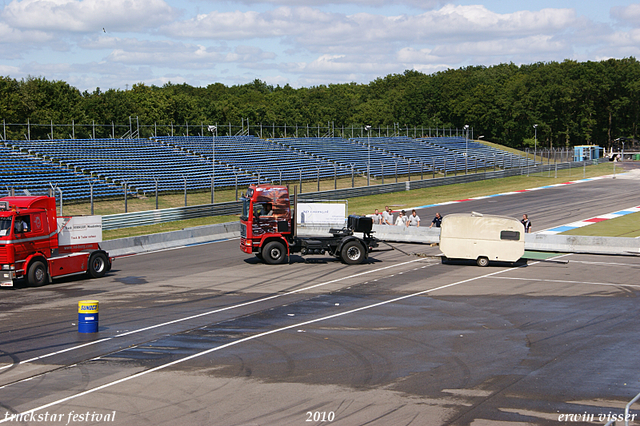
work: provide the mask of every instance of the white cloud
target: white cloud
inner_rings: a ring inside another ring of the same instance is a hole
[[[91,40],[85,44],[94,48],[112,48],[111,53],[104,59],[110,63],[120,63],[129,65],[148,66],[158,66],[167,68],[192,69],[209,69],[223,63],[240,63],[257,62],[275,58],[275,54],[271,52],[266,52],[254,46],[239,46],[234,49],[215,47],[171,41],[148,41],[133,39],[119,39],[115,38],[105,39],[100,38],[100,40]]]
[[[611,8],[611,16],[615,19],[619,21],[620,23],[634,27],[640,27],[640,4],[632,4],[625,7],[620,7],[620,6]]]
[[[270,0],[269,4],[288,6],[332,6],[348,4],[350,5],[372,7],[378,7],[394,5],[399,6],[408,6],[420,9],[429,9],[445,2],[437,0],[351,0],[347,3],[343,1],[337,0]],[[264,4],[265,0],[242,0],[240,3],[249,5]]]
[[[172,20],[176,12],[166,3],[162,0],[17,0],[13,0],[4,9],[1,15],[2,19],[16,28],[25,29],[34,29],[42,31],[85,32],[103,32],[103,28],[107,31],[137,31],[145,28],[154,27]]]
[[[19,69],[18,67],[2,65],[0,63],[0,75],[3,76],[15,75],[15,74],[19,73]]]

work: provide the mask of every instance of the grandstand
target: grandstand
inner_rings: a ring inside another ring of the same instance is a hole
[[[531,159],[489,146],[483,144],[475,141],[457,137],[449,138],[422,138],[417,140],[429,145],[446,149],[461,155],[466,152],[469,159],[477,160],[479,164],[483,164],[483,166],[496,167],[503,169],[517,167],[524,167],[535,164]]]
[[[93,193],[95,197],[110,197],[123,194],[122,190],[103,181],[79,174],[59,165],[4,146],[0,146],[0,159],[3,171],[0,175],[0,190],[6,190],[7,194],[13,189],[17,194],[21,193],[35,195],[47,195],[50,189],[59,188],[63,193],[63,197],[67,200],[77,200],[89,198],[91,191],[90,182],[93,186]]]
[[[156,187],[159,193],[182,191],[187,186],[188,190],[206,190],[211,188],[214,169],[212,162],[215,144],[215,186],[220,188],[259,182],[275,183],[334,178],[366,174],[368,164],[373,178],[423,173],[443,174],[490,167],[508,168],[526,166],[531,160],[472,141],[454,137],[434,137],[414,139],[407,137],[379,137],[346,139],[337,137],[277,138],[264,140],[254,136],[221,136],[214,139],[208,136],[164,136],[148,139],[79,139],[0,141],[0,156],[6,171],[0,177],[0,188],[14,188],[18,192],[26,190],[33,194],[46,194],[51,187],[60,187],[65,201],[89,199],[93,184],[93,196],[99,198],[122,196],[126,184],[128,194],[142,196],[154,194]]]
[[[351,173],[338,164],[327,161],[321,157],[307,153],[298,152],[282,144],[277,143],[271,140],[265,140],[252,136],[220,136],[215,138],[215,157],[216,163],[220,163],[247,174],[258,176],[261,180],[277,183],[289,181],[315,179],[320,175],[320,179],[338,176],[344,176]],[[168,146],[198,155],[211,161],[213,152],[213,142],[212,137],[193,136],[187,137],[177,137],[165,136],[153,138],[159,142]]]

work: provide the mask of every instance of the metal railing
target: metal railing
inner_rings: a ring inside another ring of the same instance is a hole
[[[522,175],[531,173],[548,172],[555,170],[574,168],[585,168],[587,162],[572,162],[559,164],[528,166],[503,170],[490,171],[420,180],[407,181],[395,183],[303,193],[299,195],[301,201],[310,199],[325,200],[345,199],[365,196],[382,194],[455,184],[464,183]],[[107,215],[103,216],[103,230],[112,230],[122,228],[157,224],[167,222],[211,216],[232,215],[237,215],[241,213],[242,205],[238,200],[229,202],[155,210]]]

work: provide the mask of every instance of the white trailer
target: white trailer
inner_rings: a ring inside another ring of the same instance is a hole
[[[444,255],[443,260],[452,259],[468,259],[475,260],[478,266],[487,266],[490,261],[511,262],[516,262],[521,259],[524,254],[524,227],[518,219],[504,216],[487,215],[474,212],[472,213],[446,215],[442,221],[439,247]]]

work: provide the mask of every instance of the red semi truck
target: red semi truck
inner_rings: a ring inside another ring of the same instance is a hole
[[[101,223],[90,222],[76,226],[86,231],[74,233],[69,225],[74,218],[57,218],[55,198],[42,196],[17,196],[0,198],[0,286],[11,287],[16,280],[26,280],[30,286],[39,286],[49,283],[53,279],[79,274],[87,274],[92,277],[103,277],[111,268],[112,260],[106,252],[100,249],[98,242],[101,238]],[[59,237],[62,232],[65,237],[62,242]]]
[[[358,264],[364,262],[371,250],[378,246],[378,240],[371,236],[373,220],[367,217],[348,216],[347,227],[340,229],[330,229],[330,235],[317,237],[302,237],[297,235],[295,207],[296,203],[294,194],[294,210],[291,209],[289,193],[287,186],[263,185],[251,185],[242,199],[243,211],[240,218],[241,228],[241,238],[240,247],[243,252],[255,255],[269,265],[282,263],[293,253],[300,253],[304,255],[324,255],[325,253],[338,258],[348,264]],[[363,233],[362,239],[353,232]]]

